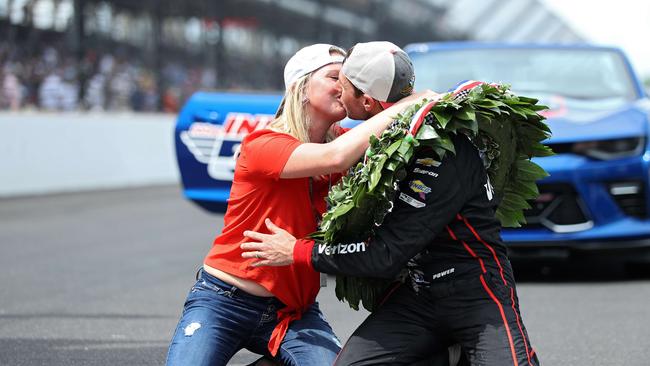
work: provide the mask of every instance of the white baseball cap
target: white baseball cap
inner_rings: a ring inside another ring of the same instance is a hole
[[[289,60],[285,66],[284,71],[284,76],[285,88],[287,89],[300,78],[324,66],[334,63],[342,63],[346,52],[339,47],[329,44],[314,44],[305,47],[296,52]]]
[[[400,48],[391,42],[383,41],[375,41],[373,42],[359,43],[354,46],[342,65],[342,72],[356,88],[380,102],[393,103],[412,93],[415,78],[413,65],[408,55]]]
[[[335,63],[342,63],[346,54],[342,48],[329,44],[315,44],[305,47],[296,52],[288,61],[284,69],[284,79],[286,91],[300,78],[327,65]],[[277,117],[281,115],[284,109],[286,95],[282,99],[275,116]]]

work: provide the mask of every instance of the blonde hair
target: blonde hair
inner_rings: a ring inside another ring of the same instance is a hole
[[[309,128],[311,124],[311,120],[305,108],[307,98],[306,93],[306,89],[311,73],[298,79],[286,92],[284,96],[284,104],[282,112],[276,119],[271,122],[268,128],[274,131],[288,134],[294,137],[303,143],[310,142],[309,135]]]

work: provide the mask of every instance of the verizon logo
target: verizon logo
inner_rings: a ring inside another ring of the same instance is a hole
[[[359,252],[366,252],[366,247],[364,242],[359,243],[343,244],[339,244],[331,246],[324,244],[319,244],[318,249],[318,253],[321,254],[331,255],[336,254],[349,254]]]

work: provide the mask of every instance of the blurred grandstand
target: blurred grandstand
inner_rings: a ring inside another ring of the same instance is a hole
[[[305,44],[317,42],[334,43],[346,48],[357,42],[382,39],[401,45],[412,42],[468,39],[481,40],[577,42],[583,39],[537,0],[225,0],[175,1],[171,0],[0,0],[0,109],[77,110],[120,110],[176,112],[187,97],[197,90],[282,90],[282,67],[290,55]]]

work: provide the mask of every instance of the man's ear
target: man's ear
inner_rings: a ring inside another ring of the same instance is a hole
[[[363,94],[363,101],[364,110],[371,116],[373,116],[381,112],[384,108],[381,106],[380,102],[366,94]]]
[[[373,98],[366,94],[363,94],[362,99],[363,106],[365,111],[367,112],[371,112],[377,108],[378,102]]]

